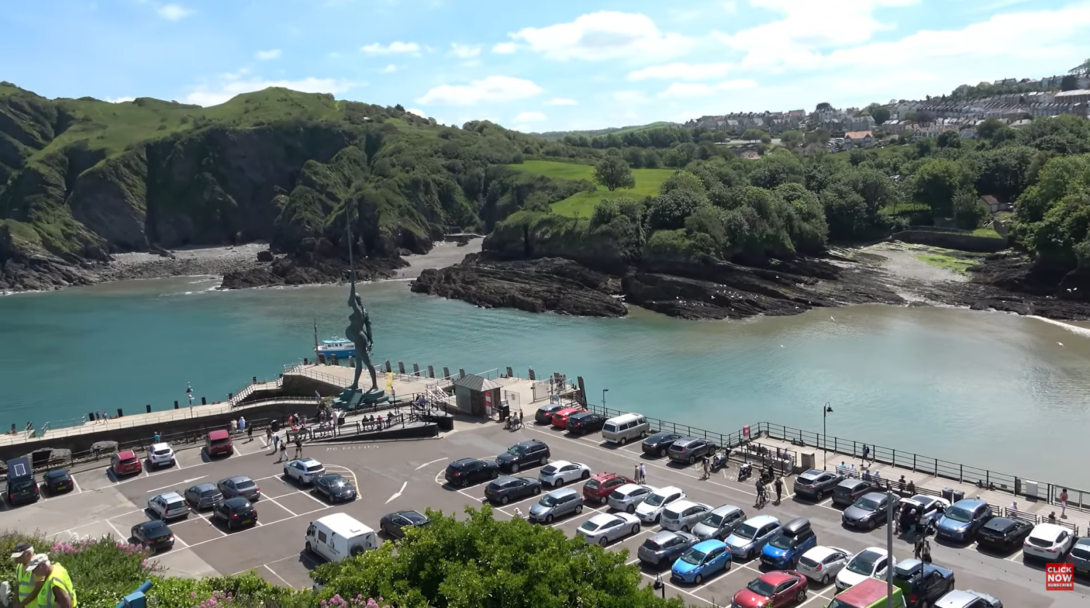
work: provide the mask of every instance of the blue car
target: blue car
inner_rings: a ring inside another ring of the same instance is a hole
[[[719,571],[729,569],[732,561],[731,552],[725,543],[718,540],[712,539],[698,543],[683,554],[673,564],[671,577],[673,581],[688,584],[701,584],[705,578]]]
[[[936,527],[937,537],[945,540],[957,542],[967,542],[972,540],[978,530],[993,516],[990,505],[985,501],[978,499],[963,499],[944,511],[944,515],[939,519]]]
[[[817,538],[811,527],[810,522],[805,518],[797,518],[787,523],[762,549],[761,563],[777,570],[795,569],[801,555],[811,548],[817,545]]]

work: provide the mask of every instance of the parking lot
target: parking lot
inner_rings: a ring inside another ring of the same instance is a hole
[[[333,506],[281,478],[282,466],[260,440],[236,443],[236,454],[210,463],[199,450],[180,451],[176,467],[117,481],[103,469],[75,474],[78,489],[71,494],[0,512],[0,528],[39,530],[57,539],[108,534],[128,538],[130,528],[149,516],[142,510],[149,498],[166,491],[181,491],[197,483],[216,481],[234,475],[247,475],[256,480],[264,495],[255,505],[259,513],[258,527],[230,532],[209,521],[204,513],[170,524],[178,543],[158,559],[172,574],[197,576],[254,570],[271,582],[298,588],[311,585],[307,570],[318,559],[302,551],[308,522],[327,514],[342,511],[377,529],[380,516],[396,510],[430,508],[458,514],[467,506],[479,506],[484,495],[484,484],[458,490],[444,484],[443,473],[448,462],[463,457],[493,457],[520,440],[541,439],[551,447],[552,459],[585,463],[596,472],[611,471],[632,477],[635,464],[646,463],[648,485],[681,487],[691,499],[715,506],[734,504],[755,515],[753,483],[737,483],[735,462],[709,480],[700,480],[700,466],[682,467],[641,455],[638,444],[617,448],[602,443],[597,434],[579,439],[549,428],[530,426],[512,433],[497,425],[479,425],[438,439],[356,445],[306,446],[305,455],[318,459],[330,470],[355,480],[361,497],[350,504]],[[992,556],[973,546],[953,547],[932,541],[934,563],[954,569],[958,588],[985,591],[1002,599],[1006,606],[1030,608],[1086,606],[1088,587],[1077,582],[1075,592],[1046,592],[1043,565],[1023,563],[1021,554]],[[869,546],[885,547],[885,527],[868,533],[845,530],[840,523],[840,511],[825,502],[815,505],[786,495],[781,505],[769,505],[760,510],[785,522],[796,517],[809,517],[820,543],[857,552]],[[729,605],[732,595],[760,574],[759,563],[738,561],[726,572],[712,577],[697,587],[671,584],[667,567],[661,573],[668,593],[696,605]],[[628,560],[634,564],[636,548],[659,527],[643,526],[639,535],[612,544],[609,550],[629,552]],[[595,507],[551,524],[569,535],[593,515],[606,509]],[[824,606],[832,596],[832,589],[812,585],[805,606]],[[512,518],[516,507],[526,514],[536,498],[495,508],[496,517]],[[911,557],[911,543],[897,538],[894,558]],[[647,584],[661,572],[643,568]],[[523,474],[537,476],[536,468]]]

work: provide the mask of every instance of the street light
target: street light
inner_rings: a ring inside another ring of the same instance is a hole
[[[827,471],[827,417],[829,413],[833,413],[833,409],[828,401],[823,407],[823,437],[822,435],[824,460],[823,469]]]
[[[602,394],[603,415],[605,414],[606,400],[606,393],[607,393],[609,389],[603,389]]]

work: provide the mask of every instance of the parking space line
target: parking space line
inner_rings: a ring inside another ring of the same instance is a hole
[[[75,475],[71,475],[72,482],[77,494],[81,494],[82,490],[76,480]]]
[[[241,452],[239,451],[237,447],[232,444],[232,447],[234,455],[240,457],[242,456]]]
[[[669,583],[665,580],[661,580],[662,584],[667,587],[688,595],[702,602],[711,606],[715,605],[715,603],[700,596],[692,592]],[[640,570],[642,575],[654,581],[662,575],[652,575]]]
[[[413,470],[419,470],[428,466],[448,459],[448,457],[444,457],[422,464]]]
[[[815,593],[805,601],[799,604],[797,608],[801,608],[812,602],[817,599],[827,600],[828,601],[833,599],[822,594],[827,593],[827,590],[818,593]]]
[[[266,564],[261,566],[267,570],[279,579],[286,585],[290,588],[294,589],[294,586],[282,577]]]
[[[130,537],[121,533],[121,532],[108,518],[106,521],[109,526],[117,533],[119,541],[127,541]]]
[[[327,469],[332,468],[345,472],[346,472],[352,477],[354,486],[358,492],[360,488],[357,477],[354,471],[351,469],[342,465],[334,464],[326,464],[324,465]],[[438,474],[437,477],[438,480]]]
[[[263,496],[288,513],[293,517],[298,516],[294,512],[289,509],[281,504],[274,498],[267,496]]]
[[[1009,558],[1005,558],[1009,561],[1014,562],[1019,560],[1019,559],[1023,558],[1023,550],[1018,550],[1014,555]]]
[[[225,537],[228,535],[221,530],[215,525],[212,523],[211,518],[204,515],[200,513],[195,511],[190,511],[199,518],[205,521],[208,525],[210,527],[219,533],[221,537]]]
[[[321,511],[326,510],[332,508],[332,505],[324,505],[322,507],[301,513],[296,516],[301,517]]]
[[[817,504],[817,506],[822,507],[828,507],[832,501],[831,497]]]

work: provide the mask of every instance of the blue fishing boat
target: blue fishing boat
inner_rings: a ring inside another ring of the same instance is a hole
[[[332,338],[327,340],[323,340],[317,348],[317,353],[323,355],[327,358],[335,356],[341,359],[354,356],[356,351],[354,345],[350,340],[339,338]]]

